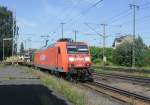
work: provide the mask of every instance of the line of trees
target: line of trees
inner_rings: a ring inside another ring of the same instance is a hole
[[[2,60],[3,54],[3,38],[15,38],[18,32],[18,28],[16,26],[16,22],[13,17],[13,12],[7,9],[6,7],[0,6],[0,60]],[[13,41],[12,40],[10,41],[4,41],[5,43],[5,48],[4,46],[5,52],[5,56],[11,56],[12,52],[12,45],[14,45],[14,53],[18,52],[17,51],[17,43],[12,44]]]
[[[92,56],[92,62],[96,64],[99,63],[97,64],[102,63],[103,57],[103,48],[92,46],[90,48],[90,52]],[[112,58],[113,48],[105,48],[105,55],[107,58],[107,63],[111,63],[112,62]]]
[[[131,42],[125,41],[125,42],[117,46],[115,49],[111,48],[106,48],[105,51],[105,55],[107,58],[106,66],[107,65],[111,65],[126,66],[131,67],[132,65],[132,54],[133,42]],[[146,66],[150,66],[150,49],[144,44],[142,39],[141,37],[137,37],[135,40],[135,65],[138,67]],[[98,64],[102,63],[103,53],[102,54],[103,49],[98,47],[90,47],[90,51],[92,55],[92,59],[93,63],[98,63]]]

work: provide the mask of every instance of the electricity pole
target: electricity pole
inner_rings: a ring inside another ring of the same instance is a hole
[[[106,36],[107,38],[106,33],[106,28],[107,24],[101,24],[101,25],[103,28],[103,34],[101,35],[103,39],[103,66],[105,66],[106,59],[105,54],[106,41]]]
[[[18,34],[19,30],[19,28],[20,27],[16,26],[16,36],[15,40],[16,38],[15,47],[15,54],[17,54],[17,48],[18,44],[19,32]]]
[[[63,29],[64,31],[63,27],[65,23],[62,22],[61,24],[62,28],[62,39],[64,36],[64,34]]]
[[[99,36],[103,38],[103,68],[105,65],[105,63],[107,59],[106,60],[105,54],[106,40],[106,38],[109,36],[107,35],[106,34],[106,28],[107,24],[99,24],[102,26],[103,30],[103,34],[101,34],[94,29],[94,28],[89,25],[90,24],[85,23],[85,25],[86,25],[92,30],[99,35]]]
[[[75,40],[74,38],[75,42],[76,42],[77,38],[77,35],[78,31],[76,29],[74,32],[75,37],[74,35]]]
[[[108,36],[110,35],[106,35],[106,26],[111,26],[107,24],[102,23],[104,24],[98,24],[96,25],[101,25],[103,29],[103,30],[102,34],[97,31],[87,23],[84,24],[87,26],[92,30],[98,35],[101,37],[102,37],[103,41],[103,59],[102,57],[103,61],[103,68],[104,70],[105,63],[107,60],[106,56],[105,55],[106,42],[106,38],[110,37]],[[113,25],[113,27],[119,27],[117,26],[121,27],[121,25]]]
[[[17,52],[15,48],[17,46],[15,46],[17,41],[16,36],[16,30],[17,32],[16,28],[17,30],[16,23],[16,11],[14,7],[13,9],[12,12],[13,10],[13,15],[12,28],[12,34],[13,32],[12,37],[12,57],[14,55],[14,51],[16,53]]]
[[[133,41],[132,54],[132,66],[134,69],[135,65],[135,30],[136,32],[135,28],[135,24],[136,26],[135,21],[135,17],[136,9],[139,9],[139,6],[134,4],[129,4],[130,8],[133,9]]]
[[[12,25],[12,32],[13,34],[12,34],[12,57],[14,52],[14,36],[15,34],[14,34],[15,33],[15,29],[14,28],[15,28],[15,25],[14,25],[15,24],[15,20],[14,20],[15,19],[13,14],[13,25]],[[13,13],[14,14],[14,13]]]
[[[5,52],[4,49],[5,51],[4,44],[4,39],[3,41],[3,61],[5,58]]]
[[[26,51],[26,40],[23,40],[24,44],[24,48]]]
[[[28,45],[28,49],[32,48],[31,47],[31,38],[29,36],[27,40]]]

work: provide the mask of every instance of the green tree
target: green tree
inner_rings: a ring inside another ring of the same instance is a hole
[[[147,48],[145,52],[144,62],[144,66],[150,66],[150,49]]]
[[[117,47],[113,52],[113,63],[118,64],[116,65],[127,66],[132,66],[132,54],[133,42],[129,42],[127,41],[123,43],[118,46]],[[146,48],[146,46],[143,42],[142,38],[140,37],[139,37],[135,39],[135,60],[136,66],[144,66],[144,60]]]
[[[20,54],[23,54],[24,52],[24,46],[23,42],[21,42],[20,49]]]
[[[94,63],[98,63],[102,62],[103,58],[103,48],[92,46],[90,48],[90,52],[92,56],[92,62]],[[105,56],[107,57],[107,61],[110,62],[112,61],[112,55],[113,49],[111,48],[105,48]]]
[[[132,44],[128,42],[124,42],[124,43],[118,46],[117,47],[113,52],[113,63],[118,65],[125,66],[131,66],[132,64]]]
[[[2,41],[3,43],[3,38],[13,38],[13,31],[15,36],[16,31],[16,27],[15,22],[16,24],[15,20],[13,23],[13,15],[12,11],[9,10],[5,7],[0,6],[0,60],[2,60],[3,50],[2,52],[3,47],[2,44],[3,46]],[[5,56],[11,56],[12,48],[12,41],[5,41]],[[14,27],[14,32],[13,29],[13,25]],[[16,44],[13,45],[16,46]],[[14,22],[14,26],[13,24]]]

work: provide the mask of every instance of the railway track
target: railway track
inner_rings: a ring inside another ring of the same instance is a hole
[[[150,105],[150,97],[147,97],[134,93],[124,90],[114,87],[108,85],[103,83],[101,83],[97,81],[93,82],[95,83],[87,83],[83,85],[94,90],[101,93],[111,96],[111,97],[123,102],[132,103],[134,102],[135,105]]]
[[[97,73],[93,73],[93,76],[98,77],[107,77],[119,79],[127,80],[141,83],[144,84],[142,83],[150,84],[150,78],[141,77],[135,76],[121,75],[115,74],[101,73],[95,74]]]
[[[95,69],[104,69],[110,71],[119,71],[131,73],[132,72],[142,73],[146,73],[150,74],[150,70],[149,69],[139,68],[123,67],[116,67],[108,66],[102,67],[104,66],[99,66],[93,65],[92,68]]]
[[[133,105],[150,105],[150,97],[147,97],[134,93],[124,90],[114,87],[108,85],[103,83],[97,82],[99,81],[95,81],[93,82],[81,83],[81,85],[83,85],[89,88],[101,93],[111,97],[122,102],[133,104],[133,99],[136,104]],[[97,88],[94,88],[95,87]]]

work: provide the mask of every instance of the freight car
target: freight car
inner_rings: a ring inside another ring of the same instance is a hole
[[[34,66],[42,68],[49,70],[54,73],[58,73],[57,74],[62,76],[69,80],[78,80],[91,81],[93,80],[92,77],[90,70],[91,64],[91,58],[88,46],[86,43],[82,42],[73,42],[73,40],[69,39],[60,39],[55,43],[47,47],[48,48],[40,49],[40,50],[35,52],[33,59],[34,57],[33,63],[34,61]]]

